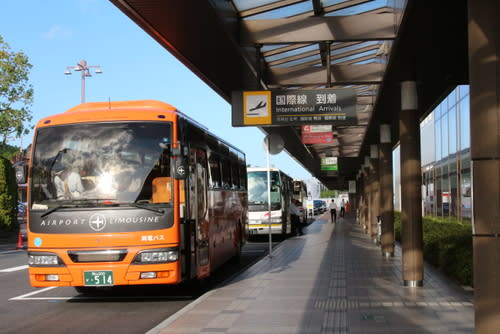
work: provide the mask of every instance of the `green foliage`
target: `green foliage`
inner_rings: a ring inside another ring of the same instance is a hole
[[[9,160],[0,156],[0,230],[7,231],[14,231],[17,227],[17,187],[14,170]]]
[[[28,57],[22,52],[15,52],[11,51],[9,46],[0,35],[0,141],[5,145],[9,136],[20,136],[24,134],[28,134],[31,126],[27,123],[31,122],[32,117],[29,109],[33,102],[33,87],[28,83],[29,73],[32,66],[29,62]]]
[[[425,261],[438,268],[448,275],[458,280],[461,284],[472,285],[473,281],[472,232],[471,224],[463,223],[452,217],[448,217],[444,218],[431,216],[426,216],[422,218],[423,230],[423,249]],[[395,220],[395,239],[401,243],[401,213],[396,211],[394,214]]]
[[[0,141],[0,156],[5,158],[9,160],[12,160],[13,157],[20,152],[20,149],[17,147],[6,144],[2,144]]]
[[[320,192],[320,198],[332,198],[337,196],[338,194],[338,190],[325,190]]]

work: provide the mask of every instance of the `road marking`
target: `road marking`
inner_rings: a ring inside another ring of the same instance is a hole
[[[81,296],[57,297],[29,297],[31,296],[51,290],[58,287],[48,287],[42,289],[31,292],[20,296],[14,297],[9,299],[9,301],[18,301],[41,300],[72,300],[105,299],[137,299],[141,300],[154,299],[162,299],[169,298],[173,297],[168,295],[162,296],[108,296]],[[192,296],[185,296],[181,295],[179,296],[174,296],[175,298],[180,299],[185,299],[187,300],[192,299]]]
[[[25,297],[27,297],[53,289],[57,288],[55,287],[48,287],[43,289],[42,289],[31,292],[17,297],[10,298],[9,300],[22,300],[22,299],[26,300],[29,299]],[[51,299],[50,297],[49,299]]]
[[[7,272],[11,272],[27,269],[28,267],[28,265],[24,265],[22,266],[14,267],[3,269],[0,270],[1,273]]]

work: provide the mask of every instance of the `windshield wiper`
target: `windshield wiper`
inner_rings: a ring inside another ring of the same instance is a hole
[[[113,200],[115,199],[99,198],[79,198],[81,199],[77,199],[69,200],[65,203],[57,206],[46,211],[41,215],[42,218],[62,208],[69,208],[88,207],[90,203],[91,204],[98,204],[100,200],[101,201],[108,201]],[[112,203],[110,204],[114,204],[118,205],[118,203]]]
[[[140,204],[134,203],[120,203],[120,205],[128,205],[137,208],[148,210],[162,215],[164,214],[164,210],[158,209],[153,208],[145,206]]]
[[[56,211],[57,211],[62,208],[67,208],[76,207],[74,206],[69,206],[66,204],[62,204],[64,205],[60,205],[53,208],[49,209],[42,214],[41,216],[42,218]]]

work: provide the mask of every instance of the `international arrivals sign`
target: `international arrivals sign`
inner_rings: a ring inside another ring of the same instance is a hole
[[[346,125],[352,125],[357,123],[356,110],[356,93],[354,89],[317,89],[313,90],[279,90],[257,91],[235,91],[232,95],[232,125],[236,127],[245,126],[259,126],[280,125],[285,126],[319,124]]]

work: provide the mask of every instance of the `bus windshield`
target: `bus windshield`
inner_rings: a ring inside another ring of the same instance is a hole
[[[100,123],[67,125],[39,128],[36,132],[32,158],[31,197],[31,208],[35,210],[43,210],[55,207],[93,203],[142,203],[146,204],[157,203],[170,203],[172,196],[166,193],[170,186],[170,161],[171,127],[170,123],[128,122],[130,123]],[[165,194],[155,194],[154,188],[164,189]]]
[[[248,171],[248,197],[249,211],[256,211],[267,210],[268,206],[267,179],[267,171]],[[280,179],[278,171],[270,171],[271,187],[271,210],[279,210],[281,207],[281,200]]]

